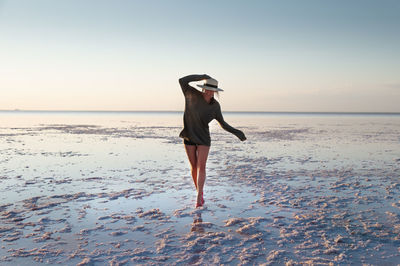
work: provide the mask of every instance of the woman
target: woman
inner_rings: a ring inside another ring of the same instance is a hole
[[[224,121],[221,111],[220,105],[214,98],[214,92],[224,91],[218,87],[218,81],[205,74],[203,75],[191,75],[178,79],[185,98],[184,127],[179,136],[184,139],[185,148],[191,167],[191,173],[197,192],[197,199],[196,208],[203,206],[204,202],[203,195],[203,189],[206,177],[206,163],[211,143],[209,128],[208,124],[214,119],[218,121],[222,128],[238,137],[242,141],[247,140],[243,132],[232,127]],[[193,81],[200,81],[205,80],[204,85],[197,85],[203,89],[201,92],[188,84]]]

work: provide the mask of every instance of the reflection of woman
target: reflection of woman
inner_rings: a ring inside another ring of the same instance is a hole
[[[191,232],[195,232],[204,233],[205,230],[204,229],[203,224],[202,226],[203,221],[201,215],[201,213],[197,213],[195,217],[194,216],[194,220],[191,228]]]
[[[184,127],[179,136],[184,139],[185,148],[191,167],[191,173],[197,192],[197,200],[196,207],[200,207],[204,204],[203,191],[206,175],[205,169],[211,142],[208,123],[215,119],[218,121],[222,128],[238,137],[242,141],[247,140],[243,132],[232,127],[224,121],[221,111],[220,105],[214,98],[214,92],[224,91],[218,87],[218,81],[207,75],[190,75],[180,79],[179,82],[185,98]],[[189,82],[205,80],[204,85],[197,85],[202,88],[202,92],[189,85]]]

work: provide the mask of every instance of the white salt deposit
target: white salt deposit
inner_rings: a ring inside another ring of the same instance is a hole
[[[211,128],[213,141],[208,162],[208,173],[204,195],[206,202],[205,207],[195,209],[195,194],[185,153],[178,135],[181,128],[181,114],[139,115],[79,115],[39,117],[33,119],[27,113],[25,117],[13,117],[3,123],[0,132],[0,264],[32,265],[39,264],[89,265],[156,264],[238,264],[289,265],[312,264],[322,265],[351,264],[381,264],[394,265],[400,261],[400,158],[400,116],[354,116],[226,115],[226,120],[246,133],[248,141],[241,143],[213,122]]]

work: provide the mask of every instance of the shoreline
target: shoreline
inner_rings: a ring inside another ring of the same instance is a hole
[[[376,116],[400,116],[400,112],[347,112],[345,111],[341,112],[331,111],[333,112],[303,111],[224,111],[223,114],[250,115],[319,115],[336,116],[334,115],[343,116],[349,115],[352,116],[369,116],[367,115]],[[89,114],[93,113],[106,114],[119,114],[117,113],[126,114],[158,114],[156,113],[165,114],[183,114],[183,111],[169,110],[28,110],[19,109],[15,110],[0,110],[0,113],[68,113],[72,114],[77,113],[85,113]]]

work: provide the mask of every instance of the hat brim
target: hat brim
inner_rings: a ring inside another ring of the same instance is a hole
[[[216,91],[214,92],[224,91],[223,89],[212,87],[207,86],[203,85],[196,85],[199,87],[207,90]]]

